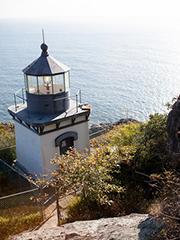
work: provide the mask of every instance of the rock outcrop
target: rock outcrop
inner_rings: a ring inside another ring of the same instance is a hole
[[[148,240],[152,239],[155,234],[161,230],[162,224],[145,214],[129,214],[131,215],[121,217],[109,218],[105,218],[97,220],[87,221],[80,221],[66,224],[59,227],[54,227],[21,234],[12,238],[14,240]]]
[[[173,103],[172,110],[169,112],[167,122],[168,141],[169,154],[171,155],[171,163],[174,167],[178,167],[176,166],[180,165],[180,96],[179,96],[174,104]]]
[[[173,104],[172,109],[169,113],[168,116],[167,122],[167,126],[169,141],[169,148],[170,152],[179,153],[180,153],[180,140],[179,136],[180,126],[180,96],[179,96],[176,102]]]

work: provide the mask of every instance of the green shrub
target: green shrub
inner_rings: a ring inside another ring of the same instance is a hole
[[[111,148],[113,148],[117,153],[118,158],[120,163],[124,161],[127,162],[132,162],[133,158],[138,146],[139,140],[141,138],[141,134],[140,130],[142,125],[141,123],[127,123],[129,124],[118,125],[120,126],[115,126],[111,131],[104,135],[104,139],[105,144],[109,144]]]
[[[169,171],[165,171],[161,176],[159,180],[161,187],[160,195],[158,201],[160,207],[155,216],[159,218],[164,224],[162,231],[161,231],[155,239],[162,240],[176,239],[180,239],[179,237],[180,235],[180,177],[179,173],[173,170]]]
[[[150,115],[149,121],[148,121],[142,125],[141,130],[141,138],[139,138],[138,147],[135,155],[136,167],[143,172],[151,174],[151,173],[160,172],[164,171],[165,166],[166,168],[168,158],[167,147],[167,115],[165,114],[153,114],[155,115]]]
[[[16,152],[15,147],[11,147],[13,148],[7,148],[0,150],[0,159],[4,160],[5,161],[9,164],[11,165],[16,158]]]
[[[92,141],[91,145],[94,149],[89,158],[84,162],[88,165],[86,167],[79,162],[78,164],[84,181],[84,176],[88,176],[86,190],[87,197],[85,199],[83,195],[72,203],[68,209],[68,221],[91,219],[95,219],[101,217],[119,216],[132,213],[132,212],[145,213],[148,209],[155,196],[156,190],[149,185],[150,175],[148,179],[146,176],[137,174],[137,170],[143,173],[152,173],[158,170],[163,171],[164,165],[159,163],[165,162],[166,156],[167,133],[166,132],[166,115],[155,114],[154,116],[150,116],[150,120],[145,123],[130,123],[116,126],[110,131],[104,135]],[[99,199],[103,196],[99,190],[104,188],[109,183],[117,187],[112,191],[106,191],[106,198],[111,200],[107,204]],[[106,180],[100,188],[98,187],[103,178],[103,173],[106,173]],[[100,174],[98,172],[98,178],[94,173],[100,168]],[[89,160],[95,167],[87,164]],[[92,174],[90,175],[90,169],[92,169]],[[110,166],[107,162],[112,162]],[[117,160],[112,161],[112,158]],[[122,191],[117,191],[118,188]],[[156,155],[156,160],[154,160]]]
[[[98,204],[98,202],[94,200],[94,201],[90,199],[85,199],[80,196],[73,198],[67,209],[67,217],[66,222],[71,222],[81,220],[89,220],[98,219],[104,217],[111,217],[118,216],[118,214],[120,211],[120,207],[121,207],[117,202],[113,202],[109,205],[103,204]]]
[[[16,158],[15,147],[11,147],[15,145],[15,140],[14,125],[10,124],[6,124],[0,123],[0,159],[7,161],[10,164],[12,164],[14,159]]]

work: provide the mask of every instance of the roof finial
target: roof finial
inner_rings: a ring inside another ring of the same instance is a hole
[[[42,29],[42,34],[43,42],[40,47],[41,47],[42,51],[41,57],[42,56],[48,56],[48,51],[47,53],[48,47],[45,43],[44,29]]]
[[[45,45],[45,38],[44,33],[44,29],[42,27],[42,34],[43,42]]]

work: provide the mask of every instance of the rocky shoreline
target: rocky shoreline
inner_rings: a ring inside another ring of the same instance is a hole
[[[111,123],[103,123],[91,124],[89,130],[89,134],[91,135],[101,131],[104,132],[111,129],[115,126],[128,123],[133,122],[138,122],[138,121],[132,118],[123,118],[115,122]]]

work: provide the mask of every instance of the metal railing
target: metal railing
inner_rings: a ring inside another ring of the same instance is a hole
[[[76,112],[78,112],[78,109],[80,103],[81,105],[82,99],[81,90],[77,90],[79,91],[76,93]]]
[[[18,192],[23,192],[29,190],[34,189],[38,187],[36,183],[30,182],[28,177],[18,170],[14,165],[10,165],[6,162],[0,159],[0,198],[9,195],[14,194]]]
[[[23,104],[28,100],[24,97],[26,96],[25,92],[25,88],[22,88],[20,89],[14,93],[14,102],[16,112],[18,108],[17,102],[17,98],[18,99],[22,100],[22,104]]]
[[[37,196],[39,192],[39,189],[37,188],[29,190],[22,192],[20,192],[15,194],[7,195],[9,196],[0,197],[0,209],[5,209],[9,208],[18,207],[24,205],[36,205],[36,203],[33,203],[35,202],[31,200],[31,198]]]
[[[26,93],[25,88],[22,88],[20,89],[14,93],[14,101],[15,111],[17,111],[19,106],[18,106],[17,102],[19,98],[22,101],[21,104],[24,104],[27,100],[25,96],[26,96]],[[82,95],[81,90],[78,90],[76,94],[74,95],[76,96],[66,97],[62,97],[54,99],[53,101],[58,102],[56,101],[61,101],[67,99],[74,99],[76,103],[76,112],[78,112],[79,105],[82,103]]]

